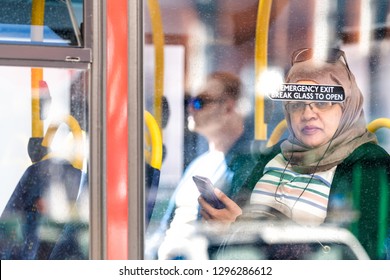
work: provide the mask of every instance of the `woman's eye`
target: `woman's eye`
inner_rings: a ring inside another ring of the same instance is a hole
[[[320,109],[323,109],[329,107],[329,103],[327,102],[318,102],[314,103],[314,106]]]
[[[304,107],[303,103],[293,103],[292,106],[293,111],[294,110],[298,110]]]

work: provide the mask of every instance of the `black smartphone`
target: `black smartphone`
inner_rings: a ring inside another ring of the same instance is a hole
[[[215,208],[217,209],[221,209],[225,208],[225,206],[217,197],[214,192],[214,187],[210,180],[206,177],[198,176],[193,176],[193,179],[199,191],[204,199],[211,205]]]

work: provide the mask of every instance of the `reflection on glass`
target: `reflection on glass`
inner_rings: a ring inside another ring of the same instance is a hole
[[[88,231],[89,225],[89,212],[87,166],[87,149],[88,137],[86,123],[87,117],[86,90],[81,86],[88,73],[84,70],[16,67],[0,67],[0,93],[2,101],[0,107],[0,127],[2,135],[0,142],[3,152],[0,164],[0,175],[2,186],[0,193],[0,259],[88,259],[89,243]]]

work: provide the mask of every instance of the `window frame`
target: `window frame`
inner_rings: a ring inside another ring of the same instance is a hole
[[[25,44],[15,44],[4,42],[0,43],[0,66],[19,66],[30,67],[84,69],[88,71],[89,75],[87,84],[88,88],[86,92],[88,96],[89,107],[88,116],[90,140],[89,145],[88,175],[90,192],[89,197],[90,204],[89,235],[89,259],[104,259],[104,218],[103,195],[104,169],[103,164],[104,160],[103,145],[103,135],[104,127],[101,129],[95,129],[102,127],[103,119],[102,121],[104,86],[104,79],[101,78],[103,74],[103,54],[102,33],[104,22],[102,13],[105,1],[84,0],[83,17],[83,34],[85,34],[82,47],[74,46],[37,45]]]

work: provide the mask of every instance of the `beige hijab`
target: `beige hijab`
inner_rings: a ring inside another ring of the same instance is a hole
[[[291,120],[288,113],[285,110],[285,114],[290,134],[288,140],[284,141],[281,146],[282,152],[285,158],[290,161],[294,170],[300,173],[309,174],[318,171],[325,171],[337,165],[352,153],[356,148],[365,143],[370,142],[377,142],[375,135],[367,131],[365,118],[363,108],[363,97],[360,90],[357,85],[354,76],[347,67],[345,63],[340,59],[334,63],[320,62],[311,59],[301,62],[296,62],[287,74],[286,83],[295,83],[301,80],[310,80],[320,84],[341,85],[345,92],[345,100],[342,105],[343,111],[339,126],[332,140],[324,145],[316,148],[311,148],[306,146],[295,137],[291,125]]]

